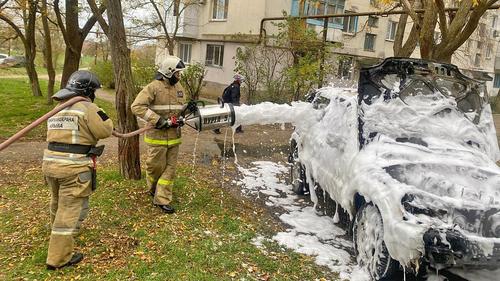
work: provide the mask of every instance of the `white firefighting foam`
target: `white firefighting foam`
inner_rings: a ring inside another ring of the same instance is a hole
[[[464,207],[484,209],[500,205],[500,170],[494,162],[500,157],[490,107],[486,106],[482,112],[479,125],[475,125],[456,109],[455,100],[448,98],[430,99],[426,97],[412,96],[404,102],[400,99],[385,101],[378,99],[372,105],[358,108],[356,91],[349,89],[323,88],[321,94],[333,101],[328,104],[312,104],[299,102],[286,105],[267,103],[236,108],[236,125],[291,123],[296,126],[296,139],[299,146],[299,161],[305,165],[308,183],[317,182],[337,202],[352,215],[354,215],[353,199],[356,193],[362,195],[366,201],[375,203],[380,210],[384,223],[384,240],[391,256],[407,266],[417,261],[424,251],[423,234],[430,228],[437,225],[450,227],[457,222],[410,214],[404,210],[400,203],[405,194],[417,194],[413,203],[421,207],[429,206],[450,209]],[[363,137],[368,140],[370,131],[378,133],[364,149],[359,152],[358,127],[358,114],[362,114],[364,121]],[[404,176],[391,175],[387,167],[404,170]],[[491,242],[481,244],[486,251],[492,247]],[[405,138],[411,141],[396,141],[396,138]],[[312,200],[317,201],[315,194],[311,191]]]

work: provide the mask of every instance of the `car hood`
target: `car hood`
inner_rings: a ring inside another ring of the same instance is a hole
[[[377,141],[369,145],[369,150],[378,156],[373,164],[380,167],[395,180],[403,185],[412,193],[426,193],[437,197],[454,205],[482,208],[486,206],[500,206],[500,168],[485,154],[472,147],[454,145],[443,140],[434,140],[430,139],[407,142],[407,139],[401,140],[379,137]]]

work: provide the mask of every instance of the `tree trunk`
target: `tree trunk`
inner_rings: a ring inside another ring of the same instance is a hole
[[[96,15],[91,16],[86,22],[82,28],[80,28],[79,19],[81,16],[79,13],[79,0],[65,0],[65,26],[64,24],[62,14],[59,8],[59,0],[54,0],[54,7],[58,23],[64,38],[66,46],[64,66],[61,81],[61,88],[64,88],[71,74],[78,70],[80,61],[83,44],[86,37],[96,22]],[[98,13],[103,13],[105,9],[99,9]]]
[[[37,73],[34,62],[35,56],[31,51],[27,52],[26,53],[26,67],[25,67],[30,81],[30,85],[32,92],[33,96],[42,96],[42,93],[40,88],[39,81]]]
[[[61,83],[60,87],[61,89],[65,87],[69,78],[71,74],[79,69],[79,65],[81,57],[81,53],[83,44],[83,40],[79,42],[73,42],[72,47],[67,45],[65,51],[65,57],[62,76],[61,79]]]
[[[420,32],[420,38],[419,36],[421,58],[426,59],[432,59],[435,45],[434,38],[434,34],[437,22],[437,13],[435,12],[437,8],[434,0],[423,0],[424,9],[426,10],[424,13],[422,23],[422,28]]]
[[[43,51],[46,66],[49,78],[47,93],[47,104],[53,104],[52,97],[54,92],[55,76],[55,71],[53,63],[52,54],[51,36],[48,21],[47,0],[42,0],[42,21],[44,33],[44,37],[45,47]]]
[[[39,83],[38,76],[36,71],[34,62],[36,55],[35,29],[36,14],[38,1],[30,1],[29,3],[28,16],[25,20],[26,37],[26,41],[24,43],[25,48],[26,66],[27,73],[30,81],[33,96],[42,96]]]
[[[107,13],[109,24],[109,38],[114,69],[116,89],[116,106],[118,117],[118,130],[122,132],[129,132],[138,129],[137,121],[130,108],[135,95],[135,88],[133,83],[130,56],[130,51],[127,45],[125,30],[123,20],[122,8],[120,0],[107,0]],[[139,146],[139,137],[137,136],[131,138],[119,139],[119,144],[118,151],[121,175],[128,179],[140,179],[141,177]]]

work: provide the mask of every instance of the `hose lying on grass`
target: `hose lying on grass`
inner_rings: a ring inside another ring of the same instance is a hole
[[[63,103],[59,105],[44,115],[36,120],[26,127],[19,131],[8,139],[0,144],[0,151],[4,150],[13,143],[22,137],[30,131],[56,114],[63,109],[81,101],[90,101],[88,98],[79,96],[78,97],[74,97]],[[151,129],[153,127],[150,125],[132,132],[126,133],[121,133],[113,131],[112,135],[116,137],[123,138],[127,138],[141,134]]]

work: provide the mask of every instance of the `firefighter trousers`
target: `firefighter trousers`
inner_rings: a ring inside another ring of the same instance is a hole
[[[74,237],[79,231],[81,224],[88,214],[89,206],[89,197],[92,192],[91,171],[81,173],[71,177],[59,178],[46,176],[46,180],[51,190],[52,195],[50,208],[51,222],[52,227],[46,264],[56,267],[60,267],[68,263],[73,254],[74,242]]]
[[[177,159],[179,150],[179,145],[172,146],[148,146],[148,150],[146,162],[146,178],[148,187],[154,192],[154,198],[153,203],[157,205],[167,205],[171,203],[173,195],[173,182],[176,172]]]

